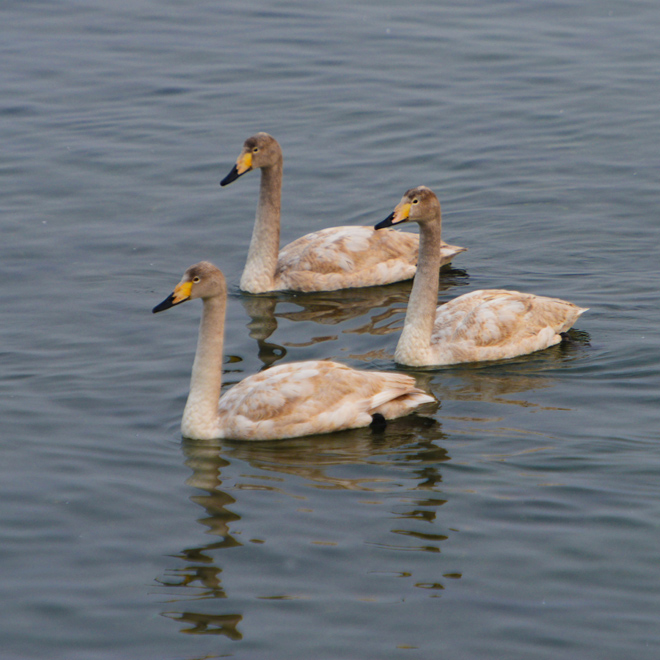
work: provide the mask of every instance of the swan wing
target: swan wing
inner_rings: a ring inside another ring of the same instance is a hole
[[[360,371],[332,361],[308,361],[277,366],[246,378],[222,396],[219,403],[220,423],[224,437],[247,440],[265,440],[322,433],[367,426],[371,423],[373,414],[379,412],[387,418],[398,416],[434,399],[416,387],[413,378],[402,374]]]
[[[458,362],[489,359],[501,359],[545,348],[560,341],[560,333],[569,329],[584,310],[569,302],[559,299],[506,290],[479,290],[461,296],[437,308],[431,340],[432,345],[444,351],[453,350]]]
[[[328,228],[306,235],[284,247],[280,253],[275,279],[282,287],[305,291],[324,290],[334,290],[342,288],[378,285],[413,278],[416,268],[418,239],[416,235],[398,231],[378,232],[369,227],[348,226]]]
[[[383,230],[377,231],[370,227],[356,226],[343,226],[329,228],[308,234],[287,245],[280,251],[275,279],[278,288],[306,291],[321,291],[389,284],[414,277],[418,255],[419,239],[417,235],[396,230]],[[443,242],[441,248],[442,264],[448,263],[465,248],[449,245]]]

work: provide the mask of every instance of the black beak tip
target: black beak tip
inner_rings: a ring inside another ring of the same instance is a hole
[[[238,172],[236,164],[229,173],[219,184],[223,187],[231,183],[241,176]]]
[[[175,294],[171,294],[167,298],[157,305],[152,309],[152,313],[157,313],[171,308],[174,304],[173,299]]]
[[[377,230],[390,227],[392,226],[392,221],[394,217],[394,212],[392,212],[389,216],[382,221],[377,224],[373,227]]]

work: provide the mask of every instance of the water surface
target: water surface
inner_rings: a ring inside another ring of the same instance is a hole
[[[367,3],[118,1],[5,2],[0,10],[0,95],[3,312],[0,318],[3,366],[1,639],[7,658],[361,658],[656,659],[659,650],[658,537],[660,454],[658,447],[658,153],[660,93],[657,83],[659,10],[654,2],[459,2]],[[357,367],[391,370],[410,285],[316,295],[243,296],[237,291],[257,204],[258,174],[250,174],[223,190],[217,184],[234,163],[244,139],[260,129],[273,133],[285,150],[282,241],[334,224],[372,224],[386,217],[406,189],[423,183],[435,189],[442,203],[444,239],[469,248],[441,278],[440,302],[477,288],[506,287],[565,298],[590,309],[580,320],[571,344],[505,362],[412,372],[442,402],[438,409],[391,424],[382,435],[366,430],[273,443],[204,445],[180,441],[179,422],[187,391],[200,308],[191,304],[154,317],[149,310],[170,292],[188,265],[207,258],[222,268],[230,282],[225,364],[228,384],[279,361],[332,357]]]

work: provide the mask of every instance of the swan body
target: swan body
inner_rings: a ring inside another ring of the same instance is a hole
[[[437,270],[437,248],[441,233],[441,209],[436,195],[427,187],[420,186],[406,192],[401,201],[392,214],[376,226],[377,229],[409,221],[417,222],[420,226],[420,237],[418,269],[411,293],[403,329],[395,353],[397,363],[413,366],[437,366],[468,362],[505,359],[547,348],[562,341],[561,333],[566,332],[585,310],[565,300],[500,289],[472,291],[436,308],[438,288]]]
[[[417,387],[412,377],[398,373],[370,372],[354,369],[333,361],[321,360],[282,364],[248,377],[221,396],[226,284],[221,271],[208,262],[202,262],[189,268],[171,295],[152,310],[156,313],[195,298],[202,298],[203,310],[188,399],[183,413],[181,429],[184,437],[196,439],[272,440],[370,426],[375,414],[390,419],[408,414],[421,405],[436,400]]]
[[[344,226],[330,228],[308,234],[289,244],[279,252],[281,199],[283,160],[280,144],[268,133],[259,133],[247,139],[236,164],[220,184],[225,186],[252,169],[261,168],[261,185],[254,229],[245,268],[240,283],[241,289],[250,293],[261,293],[278,290],[286,290],[306,292],[383,285],[412,278],[416,271],[419,239],[417,235],[391,230],[379,233],[370,227]],[[438,245],[439,255],[438,268],[448,263],[457,255],[467,249],[442,243]]]

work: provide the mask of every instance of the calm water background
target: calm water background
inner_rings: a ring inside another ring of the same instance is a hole
[[[545,2],[218,2],[72,0],[68,2],[8,1],[0,5],[1,257],[2,428],[0,634],[3,658],[305,658],[654,659],[660,656],[659,534],[660,510],[658,246],[660,111],[660,7],[655,0]],[[443,204],[444,238],[469,248],[442,277],[440,301],[482,287],[507,287],[564,297],[591,310],[580,319],[573,344],[507,362],[416,373],[442,402],[436,413],[393,423],[382,436],[360,431],[280,443],[204,445],[181,442],[179,429],[201,306],[192,304],[155,317],[149,309],[169,293],[189,264],[209,258],[224,270],[232,288],[227,325],[227,381],[237,380],[275,361],[330,357],[364,368],[389,369],[410,285],[327,295],[246,297],[237,292],[256,207],[257,173],[220,188],[246,137],[260,129],[273,133],[285,149],[283,242],[332,224],[373,224],[387,215],[407,188],[423,183],[435,189]]]

